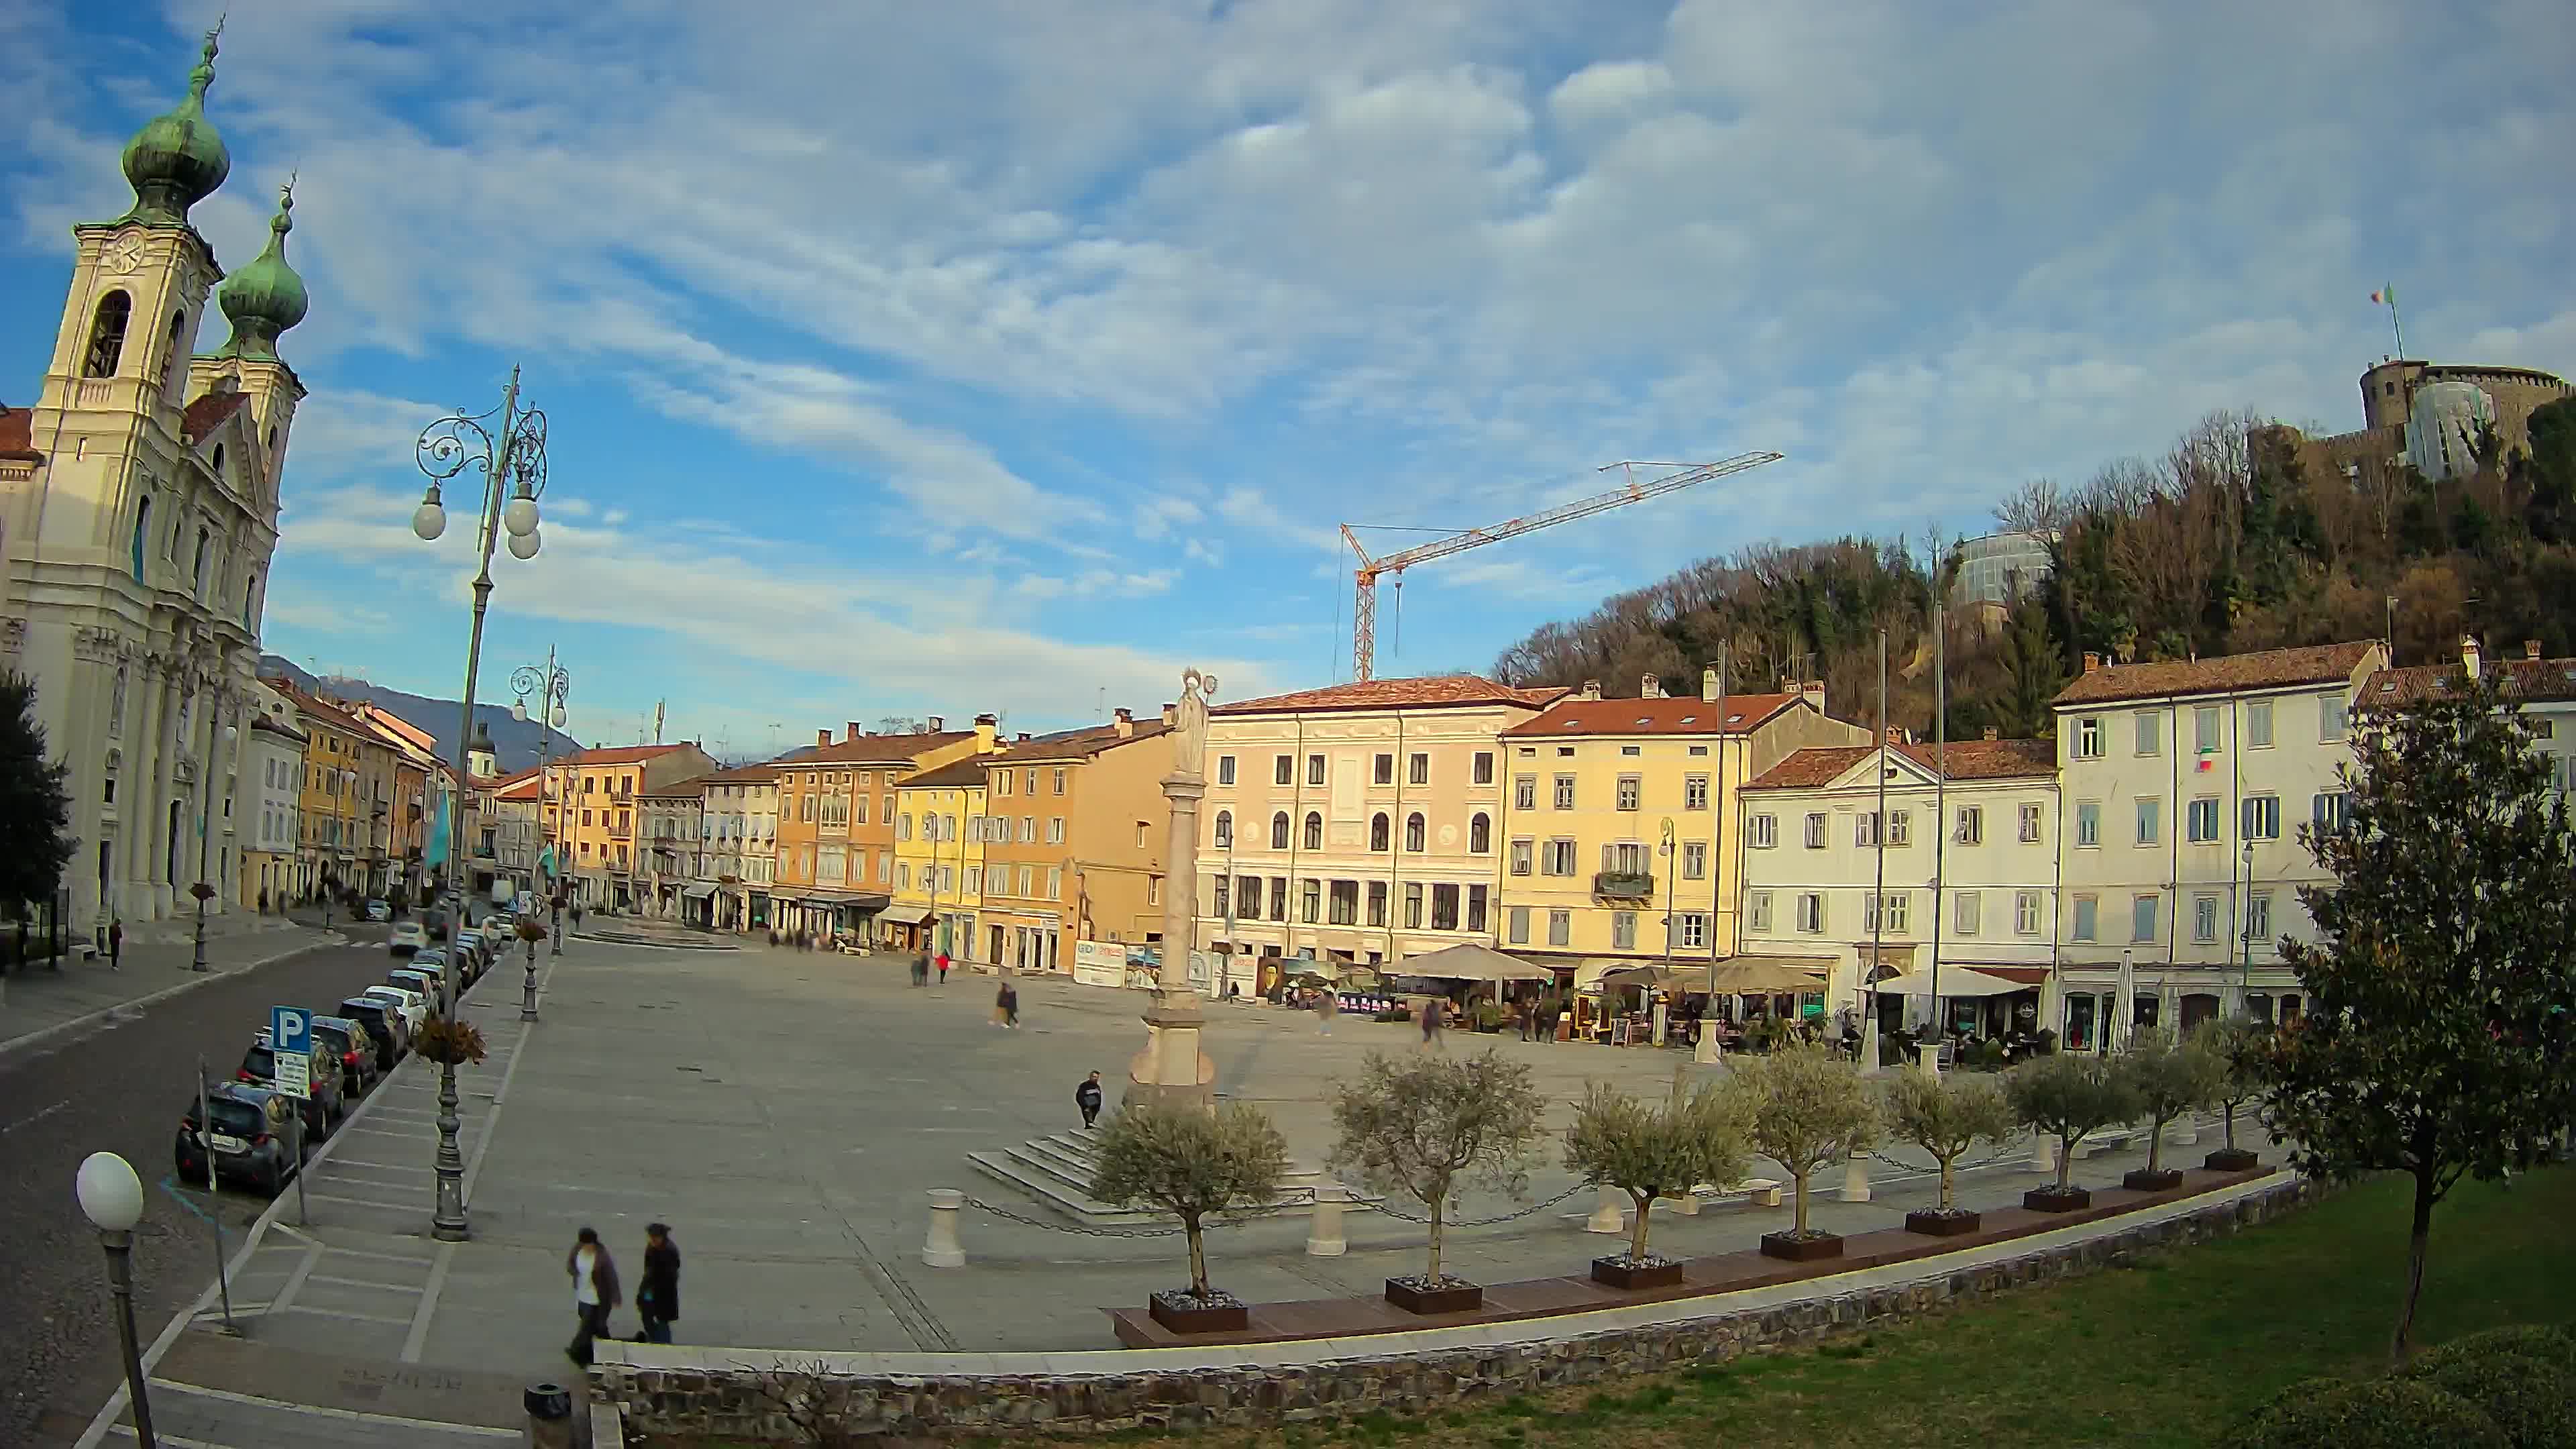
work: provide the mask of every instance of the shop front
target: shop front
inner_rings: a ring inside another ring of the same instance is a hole
[[[874,918],[877,943],[881,948],[906,951],[932,949],[928,923],[933,919],[929,907],[910,904],[893,904],[878,912]]]

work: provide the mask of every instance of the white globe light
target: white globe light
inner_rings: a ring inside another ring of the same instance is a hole
[[[509,538],[507,547],[512,556],[521,560],[531,559],[539,553],[542,541],[537,531],[532,529],[524,534],[514,534]]]
[[[444,509],[436,501],[424,501],[415,512],[412,521],[412,528],[417,537],[424,541],[434,541],[442,535],[445,524]]]
[[[112,1152],[99,1151],[86,1158],[77,1171],[76,1194],[82,1210],[95,1227],[105,1232],[128,1232],[138,1223],[144,1208],[143,1190],[135,1172],[123,1158]]]
[[[513,703],[511,714],[514,720],[520,722],[525,722],[528,718],[528,713],[525,707],[525,703],[523,699]]]
[[[531,535],[537,530],[540,521],[538,505],[532,497],[520,496],[506,504],[502,513],[503,524],[508,533],[514,537]]]
[[[552,721],[553,727],[562,728],[568,721],[568,711],[559,705],[553,712]]]

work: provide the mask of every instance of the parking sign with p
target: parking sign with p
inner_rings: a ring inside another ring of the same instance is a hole
[[[301,1008],[280,1006],[272,1008],[271,1042],[277,1088],[285,1094],[300,1098],[310,1095],[310,1064],[312,1049],[311,1013]]]

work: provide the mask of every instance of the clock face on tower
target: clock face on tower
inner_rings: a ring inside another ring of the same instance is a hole
[[[143,242],[139,236],[129,232],[108,244],[103,255],[102,268],[107,275],[116,276],[130,275],[139,270],[143,262]]]

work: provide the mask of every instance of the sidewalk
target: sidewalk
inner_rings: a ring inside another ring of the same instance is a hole
[[[237,914],[208,918],[206,943],[207,973],[193,973],[193,920],[172,940],[168,921],[128,934],[116,968],[103,953],[92,961],[66,954],[57,970],[38,964],[10,975],[0,987],[0,1057],[27,1049],[124,1010],[138,1010],[146,1003],[230,973],[251,969],[299,952],[343,941],[344,937],[277,917]]]

